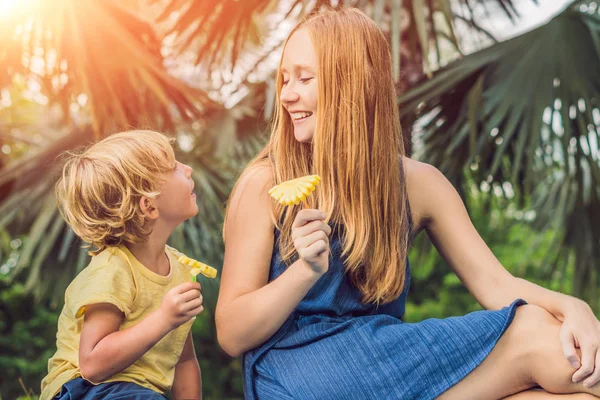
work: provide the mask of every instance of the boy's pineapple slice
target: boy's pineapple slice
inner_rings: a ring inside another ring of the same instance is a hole
[[[284,206],[297,205],[301,202],[304,202],[312,193],[315,190],[321,179],[319,175],[309,175],[303,177],[283,182],[271,188],[268,193],[276,200],[280,202]]]
[[[215,278],[217,274],[217,270],[207,265],[196,260],[190,258],[184,255],[180,255],[178,259],[179,262],[186,265],[192,267],[190,273],[193,277],[193,281],[196,282],[196,276],[200,273],[209,278]]]

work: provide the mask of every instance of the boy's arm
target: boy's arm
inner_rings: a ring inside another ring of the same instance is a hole
[[[79,353],[79,365],[82,376],[91,382],[98,383],[123,370],[132,364],[155,345],[163,337],[170,331],[158,313],[154,312],[137,324],[127,329],[118,331],[124,317],[123,314],[115,305],[107,303],[86,305],[85,317],[81,333]]]
[[[130,366],[149,350],[169,332],[189,320],[202,311],[202,300],[200,296],[200,284],[190,282],[178,286],[172,289],[166,294],[160,307],[135,325],[123,330],[119,330],[124,317],[122,312],[113,304],[105,303],[98,303],[86,305],[85,314],[79,345],[79,368],[83,377],[92,382],[100,382]]]
[[[196,357],[191,331],[187,338],[179,361],[175,369],[175,375],[172,389],[172,393],[174,400],[186,400],[191,399],[198,400],[202,400],[202,382],[200,368]]]

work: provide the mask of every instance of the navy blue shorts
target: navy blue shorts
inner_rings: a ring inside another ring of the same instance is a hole
[[[166,400],[167,398],[159,393],[131,382],[111,382],[94,385],[82,378],[76,378],[63,385],[60,392],[52,399],[55,400],[142,400]]]

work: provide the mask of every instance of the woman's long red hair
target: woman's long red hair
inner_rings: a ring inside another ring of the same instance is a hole
[[[301,28],[309,31],[318,59],[318,100],[316,130],[312,144],[300,143],[294,138],[293,125],[279,98],[282,87],[282,74],[278,70],[277,83],[277,103],[270,140],[264,149],[249,165],[247,169],[266,164],[272,168],[275,184],[309,174],[319,174],[322,178],[321,184],[308,200],[309,206],[323,210],[334,224],[342,224],[342,256],[348,276],[363,294],[362,301],[380,304],[388,303],[400,295],[404,287],[409,230],[408,201],[402,159],[405,154],[391,69],[391,58],[387,41],[375,23],[356,8],[342,8],[318,13],[301,22],[290,35]],[[284,207],[273,201],[274,223],[281,233],[279,242],[280,252],[286,262],[290,261],[295,252],[290,234],[292,224],[299,207]]]

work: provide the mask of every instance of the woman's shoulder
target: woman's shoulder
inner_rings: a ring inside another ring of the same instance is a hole
[[[402,159],[402,162],[404,167],[405,175],[407,182],[412,181],[413,184],[424,179],[429,181],[432,180],[439,179],[439,176],[443,177],[443,174],[433,165],[404,156]]]
[[[232,223],[235,225],[244,224],[260,226],[264,225],[271,230],[272,220],[271,199],[268,193],[274,182],[272,168],[267,163],[259,163],[247,168],[238,179],[230,197],[227,207],[226,218],[224,229],[224,233]]]
[[[258,189],[265,187],[269,188],[273,184],[274,180],[273,169],[267,162],[259,162],[245,169],[238,179],[236,186],[241,189],[248,187]]]
[[[270,165],[261,162],[246,168],[239,177],[236,183],[230,199],[230,205],[238,203],[251,203],[255,206],[269,201],[268,190],[273,186],[274,178],[273,172]]]
[[[454,189],[439,169],[432,165],[416,160],[407,157],[403,157],[402,161],[404,169],[408,195],[414,229],[420,230],[426,227],[439,208],[440,204],[448,190]]]

